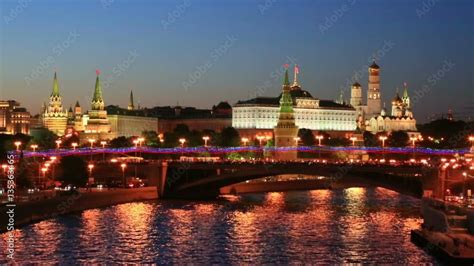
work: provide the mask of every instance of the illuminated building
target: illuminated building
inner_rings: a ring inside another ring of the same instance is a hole
[[[29,112],[24,108],[20,107],[19,103],[13,100],[6,101],[0,101],[0,133],[5,134],[15,134],[20,133],[25,134],[29,134],[31,116]]]
[[[67,128],[68,115],[67,111],[63,109],[62,103],[62,99],[60,95],[56,71],[54,75],[52,94],[51,92],[48,106],[44,107],[42,118],[42,122],[44,127],[51,131],[59,136],[65,135],[66,126]]]
[[[102,140],[110,139],[113,135],[111,133],[111,126],[107,116],[107,112],[105,109],[105,105],[102,94],[102,90],[99,77],[100,73],[97,69],[96,74],[97,74],[93,96],[91,103],[91,109],[87,113],[81,116],[79,112],[81,112],[79,104],[76,104],[76,108],[78,112],[76,113],[75,117],[83,119],[77,121],[77,125],[75,129],[78,132],[80,132],[80,136],[81,142],[85,142],[89,139]]]
[[[288,71],[286,68],[282,92],[280,99],[280,104],[279,115],[277,124],[274,129],[275,147],[288,147],[295,146],[295,139],[298,133],[298,128],[295,123],[295,120],[293,106],[293,100],[290,93],[291,88],[288,77]],[[291,150],[293,151],[277,152],[274,157],[279,160],[293,160],[297,159],[297,150]]]
[[[298,81],[299,69],[295,66],[294,81],[289,90],[289,94],[292,98],[295,122],[298,128],[304,128],[313,130],[336,131],[354,131],[356,128],[356,112],[354,108],[348,104],[341,102],[340,103],[330,100],[324,100],[313,97],[308,91],[302,89]],[[280,100],[283,93],[276,97],[257,97],[249,100],[239,101],[232,107],[232,126],[240,131],[247,130],[255,130],[264,131],[270,129],[272,130],[277,125],[280,113]]]
[[[351,90],[351,95],[350,104],[356,109],[357,117],[357,124],[359,129],[363,131],[369,131],[373,133],[382,132],[401,131],[416,132],[416,121],[413,116],[412,108],[406,83],[405,82],[403,97],[399,97],[398,90],[395,97],[392,101],[392,107],[391,112],[389,115],[385,107],[381,108],[380,73],[380,67],[375,62],[368,68],[369,76],[367,95],[367,103],[365,106],[362,102],[362,92],[361,85],[357,82],[352,85]]]

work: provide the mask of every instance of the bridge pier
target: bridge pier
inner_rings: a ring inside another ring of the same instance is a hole
[[[161,198],[165,196],[165,188],[167,180],[168,163],[166,161],[162,161],[160,166],[160,170],[158,178],[159,181],[157,185],[158,185],[157,192],[158,190],[158,197]]]

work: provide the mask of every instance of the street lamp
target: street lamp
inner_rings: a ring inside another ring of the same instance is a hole
[[[324,136],[322,135],[317,135],[316,138],[318,141],[318,145],[321,146],[321,142],[323,138],[324,140]]]
[[[351,142],[352,140],[352,146],[355,146],[355,141],[357,141],[357,137],[353,136],[351,137],[350,138]]]
[[[415,142],[419,139],[416,137],[412,136],[413,137],[410,137],[411,142],[412,140],[412,147],[414,150],[415,146]]]
[[[32,148],[33,152],[36,152],[36,150],[38,147],[38,145],[34,144],[33,143],[30,147]]]
[[[123,162],[120,166],[122,170],[123,188],[124,186],[124,188],[126,187],[125,172],[126,164],[124,163]]]
[[[143,145],[141,144],[146,140],[142,137],[141,137],[137,139],[138,141],[139,146]]]
[[[90,144],[90,148],[92,149],[93,148],[93,144],[94,144],[96,140],[94,139],[88,139],[88,140]]]
[[[77,146],[78,146],[78,143],[74,142],[70,144],[72,145],[70,146],[72,146],[74,151],[75,151]]]
[[[262,146],[262,142],[265,137],[263,136],[257,135],[256,137],[259,141],[259,146]]]
[[[207,142],[209,141],[210,137],[208,136],[203,136],[202,139],[203,139],[205,143],[204,144],[205,147],[207,147]]]
[[[48,169],[49,168],[44,167],[42,168],[41,169],[41,170],[43,174],[43,178],[46,179],[46,173]],[[42,181],[38,182],[41,183],[41,182]]]
[[[101,141],[100,144],[102,145],[103,153],[103,161],[105,161],[105,145],[108,143],[105,141]]]
[[[135,139],[132,141],[135,146],[136,149],[138,147],[138,143],[139,143],[138,139]]]
[[[379,139],[380,140],[382,141],[382,146],[384,149],[385,145],[385,141],[387,138],[387,136],[380,136]]]
[[[179,141],[181,145],[181,148],[183,148],[186,141],[186,139],[184,138],[180,138]]]
[[[300,142],[300,137],[295,137],[293,138],[295,141],[295,146],[298,146],[299,140]]]
[[[14,144],[16,147],[16,148],[17,153],[20,149],[21,143],[22,145],[21,141],[15,141]]]
[[[92,171],[94,167],[94,164],[90,163],[89,165],[88,163],[89,174],[89,178],[88,182],[89,184],[91,177],[92,179]]]
[[[474,136],[469,136],[469,138],[468,138],[471,143],[471,150],[474,150]]]
[[[55,141],[56,145],[57,145],[57,149],[60,149],[60,144],[63,142],[59,139]]]
[[[242,139],[241,137],[241,141],[242,141],[244,146],[247,146],[247,144],[249,140],[247,137],[243,137]]]

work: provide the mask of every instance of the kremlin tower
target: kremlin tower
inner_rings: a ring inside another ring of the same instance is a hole
[[[88,113],[88,118],[87,123],[85,126],[85,134],[93,134],[92,138],[97,139],[107,139],[106,135],[111,132],[111,126],[109,121],[107,117],[107,112],[105,109],[105,104],[102,95],[102,90],[99,77],[100,72],[97,69],[96,74],[97,74],[96,79],[95,87],[91,104],[91,109]]]
[[[62,105],[62,100],[59,91],[59,86],[56,71],[54,74],[53,87],[48,106],[45,107],[42,116],[42,120],[44,127],[51,131],[59,136],[64,135],[67,127],[68,117],[68,113],[64,109]]]
[[[134,104],[133,92],[131,89],[130,94],[129,103],[127,107],[127,110],[133,110],[135,109]]]
[[[368,70],[369,74],[368,90],[367,97],[367,108],[366,119],[370,119],[371,117],[379,115],[381,111],[382,107],[381,103],[380,84],[380,78],[379,74],[380,68],[374,61]]]
[[[275,147],[291,147],[295,146],[295,139],[298,133],[298,128],[295,124],[295,120],[293,106],[293,101],[290,92],[291,89],[288,76],[288,69],[286,69],[285,74],[283,86],[283,91],[281,95],[280,102],[279,116],[277,124],[274,128],[275,143]],[[290,151],[280,151],[275,154],[275,158],[279,160],[293,160],[297,159],[297,150],[292,150]],[[294,82],[294,86],[298,86],[296,78]],[[295,70],[295,78],[297,73]]]

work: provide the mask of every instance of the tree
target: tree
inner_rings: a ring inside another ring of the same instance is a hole
[[[369,147],[377,146],[378,144],[375,135],[368,131],[365,131],[363,134],[364,146]]]
[[[55,142],[58,138],[58,136],[51,131],[45,128],[45,129],[38,130],[34,136],[33,134],[33,139],[32,141],[37,144],[40,148],[45,149],[53,149],[57,146]]]
[[[390,135],[388,139],[388,145],[392,147],[403,147],[407,146],[409,141],[409,137],[407,133],[403,131],[393,131]]]
[[[231,127],[226,127],[221,131],[219,140],[220,140],[219,146],[226,147],[234,147],[239,146],[240,142],[240,136],[238,132],[235,128]]]
[[[18,169],[16,174],[17,176],[16,181],[16,185],[17,185],[19,189],[24,189],[33,187],[32,186],[32,182],[29,177],[30,175],[30,167],[32,166],[28,166],[24,159],[20,157],[18,164]]]
[[[156,146],[159,144],[158,135],[156,131],[152,130],[144,130],[141,135],[145,140],[146,145],[149,146]]]
[[[116,148],[128,147],[132,146],[131,140],[123,136],[121,136],[116,138],[115,138],[111,140],[109,144],[111,146],[109,147]]]
[[[301,128],[303,129],[299,129],[298,134],[298,138],[299,136],[301,140],[301,144],[304,146],[311,146],[315,145],[315,138],[311,130],[309,129]]]
[[[66,156],[62,157],[58,167],[62,169],[62,174],[58,179],[66,184],[71,184],[79,187],[83,186],[87,183],[88,175],[87,166],[85,161],[81,157],[73,156]]]
[[[78,135],[74,134],[69,137],[64,139],[63,139],[61,146],[65,148],[69,148],[72,147],[71,143],[80,143],[80,139],[79,139]]]
[[[346,138],[329,138],[326,143],[329,146],[349,146],[350,144],[350,140]]]

